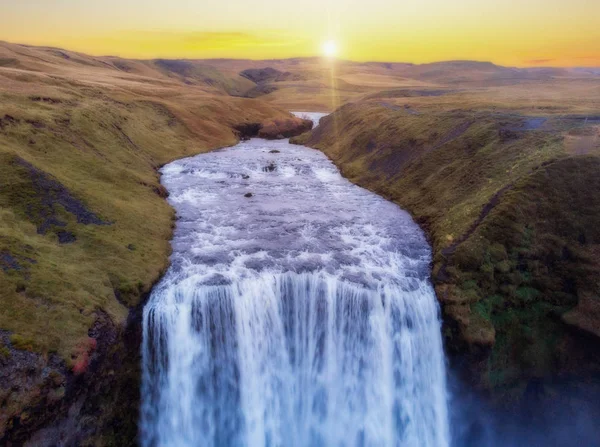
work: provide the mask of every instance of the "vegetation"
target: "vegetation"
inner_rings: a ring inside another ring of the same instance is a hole
[[[2,99],[3,128],[0,134],[0,205],[0,240],[4,258],[13,260],[14,265],[7,264],[1,277],[3,311],[0,317],[0,327],[33,341],[30,345],[40,352],[57,352],[68,360],[80,337],[86,337],[97,309],[106,310],[115,321],[124,321],[128,307],[135,305],[166,267],[173,215],[159,182],[158,166],[172,159],[210,148],[206,146],[193,147],[192,134],[180,120],[173,120],[167,108],[159,103],[134,101],[117,103],[109,98],[74,98],[65,103],[51,105],[32,101],[28,96],[16,97],[5,94]],[[222,144],[230,144],[236,140],[232,131],[224,129]]]
[[[95,351],[98,334],[90,335],[99,320],[108,318],[117,328],[123,328],[131,308],[135,308],[167,267],[174,216],[159,180],[159,166],[172,160],[238,142],[236,127],[256,123],[281,131],[272,123],[285,123],[287,130],[306,124],[286,112],[257,100],[231,97],[210,83],[194,85],[161,77],[162,73],[135,74],[109,67],[88,56],[72,54],[69,59],[56,61],[55,50],[5,45],[0,51],[12,51],[22,68],[34,62],[36,69],[0,68],[0,304],[0,329],[10,334],[0,353],[0,363],[10,357],[11,349],[35,353],[28,374],[40,375],[37,381],[26,381],[14,370],[5,384],[8,393],[0,393],[0,444],[9,417],[20,418],[21,431],[28,426],[20,413],[26,406],[39,405],[46,414],[54,407],[43,400],[56,394],[56,386],[42,381],[42,371],[33,372],[50,362],[55,373],[85,374]],[[134,61],[128,66],[132,70],[141,63]]]
[[[174,159],[233,144],[241,137],[291,135],[308,124],[279,109],[317,111],[336,110],[318,129],[295,140],[323,149],[351,180],[372,189],[409,209],[428,233],[434,249],[434,277],[447,322],[445,329],[450,349],[474,353],[480,385],[497,389],[513,386],[519,380],[567,368],[580,369],[565,331],[566,323],[592,334],[600,334],[598,199],[600,88],[597,75],[564,69],[520,70],[469,62],[416,65],[375,63],[325,62],[315,58],[280,61],[142,61],[92,56],[50,48],[0,43],[0,361],[10,379],[0,386],[0,440],[18,445],[50,420],[66,428],[57,418],[75,412],[70,406],[85,392],[85,405],[75,424],[88,441],[74,440],[81,445],[127,445],[133,442],[139,393],[139,334],[122,334],[123,324],[167,266],[174,216],[159,180],[159,166]],[[88,365],[103,357],[95,372]],[[3,438],[9,427],[11,439]]]
[[[563,351],[569,335],[565,321],[577,325],[578,318],[560,318],[568,311],[573,312],[582,300],[600,303],[600,258],[596,255],[600,237],[600,185],[597,174],[600,167],[600,139],[596,138],[583,154],[572,154],[568,148],[573,135],[599,134],[595,125],[582,132],[580,121],[548,114],[543,129],[529,127],[532,118],[509,111],[490,111],[479,109],[439,109],[417,114],[410,108],[386,106],[371,100],[345,106],[322,120],[320,128],[292,140],[324,150],[350,179],[395,201],[408,210],[425,229],[433,246],[433,268],[436,290],[445,310],[447,346],[454,351],[474,354],[475,381],[487,389],[510,389],[532,377],[542,377],[569,369],[569,360]],[[587,313],[586,326],[577,326],[588,332],[600,326],[600,312],[594,317]]]

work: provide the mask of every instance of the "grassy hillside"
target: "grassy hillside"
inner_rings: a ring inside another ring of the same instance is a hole
[[[436,97],[400,99],[403,103],[382,102],[379,97],[347,105],[322,120],[319,128],[292,140],[324,150],[350,179],[389,198],[409,210],[426,231],[434,248],[433,277],[446,320],[445,333],[448,348],[471,357],[471,375],[481,387],[497,392],[523,390],[530,379],[598,368],[597,360],[582,360],[590,341],[572,336],[567,323],[586,333],[600,334],[600,275],[600,234],[597,227],[600,220],[600,128],[599,111],[587,106],[590,97],[572,98],[567,105],[554,102],[553,106],[567,113],[549,113],[547,108],[532,115],[529,107],[514,100],[500,109],[493,105],[456,108],[462,99],[477,100],[464,94],[433,103]]]
[[[54,48],[31,47],[0,42],[0,357],[0,443],[21,444],[33,434],[47,444],[69,441],[75,445],[129,445],[135,439],[139,385],[139,334],[124,332],[125,322],[166,267],[174,215],[166,200],[157,169],[171,160],[232,144],[252,132],[268,138],[294,134],[306,124],[281,109],[320,111],[339,109],[315,131],[297,140],[323,149],[351,179],[384,195],[411,211],[428,232],[434,248],[434,275],[439,296],[445,307],[448,347],[472,354],[480,385],[497,390],[549,372],[578,370],[586,347],[566,331],[567,326],[592,334],[599,334],[598,265],[598,183],[600,76],[589,70],[516,69],[463,61],[420,65],[326,61],[314,58],[271,61],[128,60],[115,57],[96,57]]]
[[[264,124],[262,132],[272,132],[272,137],[305,124],[282,110],[257,100],[231,97],[214,86],[198,85],[152,75],[152,71],[141,74],[127,73],[85,55],[8,45],[0,48],[14,57],[0,68],[0,304],[0,372],[4,378],[0,387],[0,440],[7,429],[15,433],[35,427],[36,419],[27,415],[32,411],[50,412],[70,388],[73,376],[86,374],[92,358],[98,358],[102,336],[97,329],[102,321],[115,328],[123,328],[130,309],[135,307],[167,267],[174,213],[165,200],[166,192],[159,182],[158,167],[172,160],[234,143],[240,139],[238,129],[253,123]]]
[[[451,61],[418,65],[398,63],[363,63],[325,60],[318,58],[302,58],[298,59],[259,61],[237,60],[212,60],[203,62],[230,76],[241,75],[253,81],[257,85],[247,93],[288,109],[314,111],[333,111],[343,104],[368,96],[374,96],[387,103],[403,97],[419,103],[434,105],[456,102],[460,109],[473,106],[495,108],[527,107],[531,110],[546,104],[556,110],[566,107],[560,98],[577,98],[567,108],[576,103],[582,105],[587,100],[591,102],[598,92],[598,74],[592,70],[577,69],[521,68],[502,67],[489,63],[465,61]],[[592,90],[590,95],[583,92]]]

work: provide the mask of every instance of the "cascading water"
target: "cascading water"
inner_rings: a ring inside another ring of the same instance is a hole
[[[438,307],[428,276],[430,251],[422,233],[407,213],[381,198],[346,181],[321,152],[280,141],[249,140],[231,148],[178,161],[163,167],[163,180],[179,218],[173,241],[172,265],[144,309],[143,374],[141,434],[142,446],[449,446],[445,373]]]

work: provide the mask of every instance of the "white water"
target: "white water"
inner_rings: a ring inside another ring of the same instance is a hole
[[[163,167],[163,182],[178,213],[171,267],[144,308],[143,375],[141,432],[142,446],[312,446],[449,446],[444,361],[437,304],[429,278],[430,250],[419,228],[403,210],[342,178],[332,163],[320,152],[283,141],[271,142],[255,139],[227,149],[178,161]]]

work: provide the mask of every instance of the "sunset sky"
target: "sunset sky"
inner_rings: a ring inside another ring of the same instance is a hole
[[[401,61],[418,63],[454,59],[489,60],[503,65],[600,66],[600,0],[304,0],[297,2],[277,0],[0,0],[0,40],[38,45],[51,45],[98,55],[116,55],[135,58],[281,58],[319,55],[324,41],[337,41],[340,58],[361,61]]]

